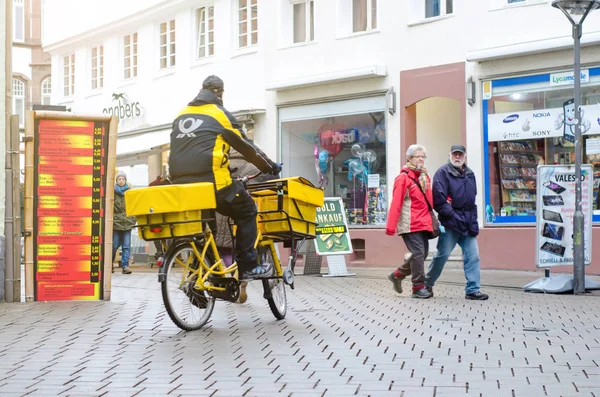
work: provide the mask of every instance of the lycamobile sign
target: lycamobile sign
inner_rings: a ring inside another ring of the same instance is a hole
[[[574,73],[573,71],[567,72],[550,74],[550,85],[552,86],[569,85],[574,84]],[[581,83],[589,83],[589,69],[584,69],[586,70],[581,70]]]

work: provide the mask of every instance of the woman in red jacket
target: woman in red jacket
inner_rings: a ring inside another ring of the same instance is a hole
[[[408,160],[406,165],[402,168],[400,175],[395,179],[392,201],[387,219],[386,234],[391,235],[397,234],[402,236],[406,246],[410,252],[406,255],[403,265],[390,274],[388,278],[393,284],[396,292],[402,293],[401,281],[408,275],[412,275],[412,297],[426,299],[432,297],[432,293],[425,288],[424,283],[425,279],[424,264],[429,248],[429,237],[432,230],[432,221],[429,209],[433,199],[430,179],[424,166],[426,155],[426,149],[421,145],[411,145],[408,149],[406,155]]]

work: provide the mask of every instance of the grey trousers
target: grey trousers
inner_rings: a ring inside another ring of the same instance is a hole
[[[411,282],[412,280],[413,287],[420,287],[424,285],[425,277],[425,273],[424,264],[429,251],[429,245],[428,232],[420,231],[421,232],[416,232],[401,234],[406,246],[412,255],[410,259],[404,262],[398,269],[398,271],[401,275],[406,276],[412,275]]]

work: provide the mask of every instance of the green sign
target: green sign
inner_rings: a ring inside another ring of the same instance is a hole
[[[349,254],[353,252],[344,208],[341,198],[325,198],[325,202],[323,207],[317,208],[316,223],[317,221],[315,244],[315,248],[318,255],[338,255]]]

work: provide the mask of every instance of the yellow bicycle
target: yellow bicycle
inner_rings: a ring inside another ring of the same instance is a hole
[[[217,300],[236,302],[239,298],[242,284],[238,277],[238,268],[236,263],[226,266],[218,250],[210,223],[214,221],[215,196],[213,183],[196,183],[192,184],[156,186],[126,191],[126,210],[128,216],[135,216],[138,221],[139,235],[146,241],[173,238],[173,242],[166,251],[163,265],[158,272],[164,305],[172,321],[181,329],[189,331],[199,329],[208,322]],[[271,275],[258,279],[262,282],[265,298],[274,316],[278,319],[285,318],[287,307],[286,284],[294,289],[294,271],[298,249],[306,240],[315,239],[316,209],[324,204],[323,191],[302,178],[285,178],[246,186],[247,182],[256,176],[241,179],[256,203],[258,210],[257,220],[258,232],[255,247],[261,264],[270,263],[273,270]],[[275,243],[283,243],[284,247],[291,249],[286,268],[282,268]]]

